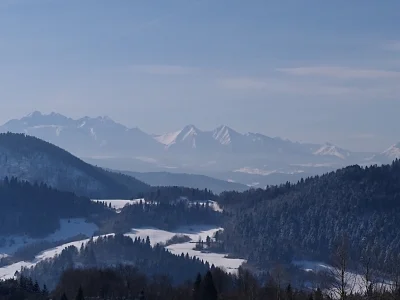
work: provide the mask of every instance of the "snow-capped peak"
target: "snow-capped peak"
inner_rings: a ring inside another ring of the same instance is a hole
[[[193,125],[188,125],[183,128],[183,129],[173,132],[160,135],[154,137],[157,141],[163,144],[168,148],[173,145],[179,143],[190,143],[192,148],[196,148],[196,137],[202,132]]]
[[[39,111],[35,111],[31,113],[30,113],[23,118],[32,118],[39,117],[43,116],[41,112]]]
[[[199,131],[194,125],[188,125],[184,127],[184,128],[181,132],[179,136],[179,138],[183,141],[188,140],[186,139],[191,138],[197,136]]]
[[[314,155],[327,156],[335,156],[339,158],[344,159],[349,156],[350,156],[350,153],[349,153],[343,149],[340,148],[330,143],[326,143],[323,145],[317,150],[313,153]]]
[[[229,145],[233,142],[232,141],[231,135],[232,129],[224,125],[221,125],[213,131],[213,138],[223,145]]]
[[[20,120],[16,119],[12,120],[5,124],[11,125],[9,124],[18,124],[22,126],[51,126],[55,127],[60,126],[64,126],[72,121],[73,120],[63,115],[53,112],[52,112],[48,114],[44,114],[39,111],[35,111],[20,119]]]
[[[381,154],[391,159],[393,159],[400,158],[400,143],[398,143],[393,145],[383,152]]]
[[[168,146],[176,142],[177,137],[181,132],[183,130],[179,130],[174,132],[164,134],[162,135],[158,135],[154,137],[155,139],[156,140],[162,144]]]

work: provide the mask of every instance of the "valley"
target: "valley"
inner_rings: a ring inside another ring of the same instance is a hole
[[[400,300],[400,137],[397,131],[400,106],[400,1],[210,1],[0,0],[0,300]]]

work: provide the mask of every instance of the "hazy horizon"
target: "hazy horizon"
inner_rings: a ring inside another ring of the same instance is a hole
[[[393,128],[397,128],[397,113],[400,109],[400,45],[399,20],[400,2],[389,0],[378,4],[371,0],[360,2],[337,1],[333,3],[314,1],[284,3],[268,3],[256,0],[249,3],[239,1],[219,2],[211,1],[175,1],[154,5],[149,2],[131,2],[83,1],[19,0],[0,3],[0,95],[1,99],[0,123],[26,115],[36,110],[46,113],[54,111],[73,118],[104,115],[129,127],[138,127],[147,133],[160,134],[178,130],[191,123],[203,130],[209,130],[223,124],[241,132],[258,132],[272,137],[277,136],[295,141],[322,143],[329,142],[353,151],[382,151],[391,145],[400,141],[400,137]]]

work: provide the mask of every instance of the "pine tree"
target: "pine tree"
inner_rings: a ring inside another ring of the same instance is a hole
[[[38,283],[36,280],[35,283],[33,287],[33,291],[36,293],[40,292],[40,288]]]
[[[193,299],[196,300],[200,300],[201,298],[201,291],[202,277],[200,273],[198,273],[196,279],[194,283],[193,290]]]
[[[315,300],[323,300],[323,295],[321,289],[320,290],[319,286],[315,292],[315,295],[314,296]]]
[[[210,236],[207,236],[206,238],[206,242],[208,249],[211,245],[211,240]]]
[[[66,297],[65,291],[62,295],[61,300],[68,300],[67,295]]]
[[[75,298],[75,300],[84,300],[83,290],[81,286],[80,286],[78,290],[78,292]]]
[[[218,293],[214,284],[211,272],[209,270],[205,275],[202,289],[203,293],[202,298],[204,300],[217,300],[218,296]]]
[[[293,298],[293,293],[292,288],[290,284],[289,283],[286,289],[286,297],[288,300],[292,300]]]
[[[46,285],[45,283],[42,290],[42,294],[46,297],[48,296],[48,290]]]
[[[142,290],[139,295],[137,299],[140,300],[145,300],[144,291]]]

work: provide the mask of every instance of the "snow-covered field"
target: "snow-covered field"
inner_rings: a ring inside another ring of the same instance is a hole
[[[122,199],[107,199],[103,200],[99,199],[92,199],[92,201],[97,202],[104,202],[108,205],[112,204],[111,205],[111,206],[116,212],[120,212],[125,206],[129,205],[138,204],[142,201],[142,203],[151,204],[156,204],[156,202],[152,202],[146,201],[143,199],[124,200]],[[217,202],[210,200],[200,200],[196,201],[193,201],[187,202],[193,205],[197,203],[206,205],[204,204],[208,203],[213,210],[220,212],[222,212],[222,210],[218,204]]]
[[[347,284],[347,293],[363,293],[366,291],[366,287],[365,278],[361,275],[355,272],[345,272],[345,280]],[[318,273],[319,272],[326,272],[329,274],[338,274],[334,271],[334,267],[324,263],[312,261],[294,261],[293,263],[306,271]],[[381,289],[390,289],[390,282],[388,281],[377,280],[374,284],[376,288]],[[334,297],[336,293],[332,290],[325,291],[329,293]]]
[[[12,254],[20,248],[39,241],[61,241],[76,236],[80,234],[84,234],[91,237],[98,228],[94,223],[88,223],[83,219],[78,218],[74,219],[64,219],[60,220],[60,229],[48,236],[42,239],[35,239],[22,236],[0,237],[5,239],[5,246],[0,247],[0,258],[5,257]],[[15,271],[19,271],[23,267],[27,267],[32,266],[42,260],[62,252],[62,250],[70,245],[81,245],[83,241],[72,242],[55,248],[47,250],[38,255],[33,262],[18,262],[0,269],[0,279],[6,279],[14,276]]]
[[[191,242],[170,245],[166,248],[172,253],[177,255],[188,253],[190,257],[194,256],[216,266],[224,268],[228,273],[235,273],[239,267],[246,260],[240,259],[235,259],[225,258],[226,254],[214,253],[209,253],[192,250],[195,246],[193,242],[197,242],[200,238],[205,241],[208,236],[212,237],[218,231],[224,229],[211,226],[197,225],[195,226],[187,226],[181,227],[173,231],[167,231],[154,228],[142,228],[134,229],[129,233],[125,234],[132,238],[139,237],[143,239],[149,236],[151,244],[154,246],[158,243],[164,243],[176,235],[186,235],[191,238]]]
[[[74,237],[80,234],[84,234],[91,237],[98,228],[95,224],[86,222],[85,219],[79,218],[75,219],[64,219],[60,220],[60,228],[55,232],[42,239],[37,239],[31,238],[24,236],[10,236],[4,237],[0,236],[0,241],[3,241],[0,247],[0,258],[12,254],[20,248],[27,245],[40,241],[59,241]]]
[[[118,212],[122,210],[121,209],[127,205],[131,205],[135,203],[134,202],[133,200],[116,200],[118,199],[112,200],[102,200],[92,199],[93,202],[104,202],[108,205],[112,204],[110,206]]]
[[[128,205],[139,204],[141,200],[144,204],[144,199],[135,199],[131,200],[117,199],[104,199],[106,200],[100,199],[92,199],[93,202],[104,202],[108,205],[109,205],[118,212],[120,212],[124,207]],[[146,201],[147,205],[148,204],[151,203]]]
[[[153,246],[159,243],[164,243],[175,235],[188,235],[192,240],[194,242],[198,241],[199,237],[204,240],[208,236],[212,237],[216,231],[223,229],[207,226],[186,226],[173,231],[166,231],[153,228],[136,228],[125,234],[133,239],[139,237],[145,239],[148,235]],[[195,256],[216,266],[224,268],[228,272],[232,273],[236,272],[239,266],[245,261],[241,259],[233,259],[225,258],[225,254],[209,253],[204,253],[193,250],[195,244],[190,242],[186,243],[178,244],[168,246],[167,249],[172,253],[178,255],[187,253],[191,256]],[[86,239],[65,244],[42,252],[31,262],[20,262],[1,268],[0,269],[0,279],[12,278],[17,270],[18,272],[23,267],[31,267],[44,260],[55,256],[61,253],[62,250],[70,246],[74,246],[79,249],[82,244],[86,244],[90,239]]]
[[[218,230],[222,230],[222,228],[217,228],[210,226],[189,226],[181,227],[173,231],[165,231],[152,228],[133,229],[131,233],[127,233],[126,235],[132,238],[139,237],[143,239],[149,236],[151,243],[153,246],[158,243],[164,243],[176,235],[186,235],[191,238],[191,242],[170,245],[166,248],[172,253],[177,255],[188,253],[190,257],[194,256],[216,266],[224,268],[227,272],[232,273],[236,272],[239,267],[246,260],[240,259],[235,259],[225,258],[226,254],[214,253],[209,253],[192,250],[195,246],[193,242],[197,242],[201,238],[204,242],[208,236],[212,237]]]

